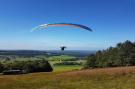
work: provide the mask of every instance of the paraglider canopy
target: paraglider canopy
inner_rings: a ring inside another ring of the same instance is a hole
[[[92,31],[92,29],[84,25],[79,24],[67,23],[53,23],[51,24],[44,24],[40,25],[33,29],[33,32],[35,30],[49,28],[47,27],[58,26],[70,26],[84,29],[85,30]]]

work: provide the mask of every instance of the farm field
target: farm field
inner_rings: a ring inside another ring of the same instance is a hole
[[[101,69],[83,70],[74,70],[71,68],[67,71],[63,71],[61,67],[61,73],[58,69],[59,72],[56,71],[48,73],[42,72],[44,73],[34,73],[19,75],[0,75],[0,89],[135,89],[135,67],[120,67],[116,68],[105,68]],[[64,70],[64,67],[63,68]]]
[[[62,65],[60,66],[54,66],[54,72],[63,72],[68,71],[79,70],[84,67],[81,65]]]

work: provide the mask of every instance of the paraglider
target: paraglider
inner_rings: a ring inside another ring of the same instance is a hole
[[[66,46],[62,46],[60,47],[62,52],[63,50],[64,52],[65,48],[68,48]]]
[[[67,26],[74,27],[86,30],[92,32],[93,30],[87,26],[79,24],[69,23],[53,23],[51,24],[43,24],[36,27],[32,29],[32,31],[44,29],[44,30],[48,28],[49,27],[61,26],[59,27],[63,26]],[[61,49],[61,53],[64,54],[65,47],[66,49],[67,47],[66,46],[62,46],[60,47]]]
[[[67,23],[54,23],[50,24],[46,24],[40,25],[33,29],[32,31],[40,29],[43,29],[54,26],[68,26],[80,28],[85,30],[92,31],[92,29],[84,25],[79,24]]]
[[[61,51],[61,55],[64,55],[64,51],[66,47],[67,48],[66,46],[62,46],[60,47]],[[60,64],[62,62],[61,58],[60,60]]]

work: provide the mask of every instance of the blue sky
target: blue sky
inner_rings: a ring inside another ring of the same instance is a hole
[[[128,40],[135,41],[135,0],[0,0],[0,49],[29,49],[50,50],[54,50],[59,49],[60,46],[63,45],[67,46],[70,51],[70,49],[75,50],[95,50],[102,49],[106,48],[110,46],[115,46],[116,43],[121,42]],[[32,32],[30,32],[31,29],[36,26],[41,24],[48,23],[62,23],[60,22],[71,23],[76,23],[85,25],[90,27],[94,30],[93,32],[89,32],[82,29],[75,28],[69,27],[53,27],[47,29],[49,30],[43,30]]]

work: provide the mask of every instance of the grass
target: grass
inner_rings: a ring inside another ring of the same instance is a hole
[[[83,65],[55,65],[54,67],[53,64],[60,63],[60,59],[62,59],[62,61],[64,62],[64,61],[68,61],[68,62],[78,62],[77,60],[76,61],[73,61],[72,59],[74,59],[75,57],[72,56],[68,56],[69,55],[53,56],[48,59],[49,60],[49,62],[52,66],[54,70],[54,72],[64,72],[64,71],[80,70],[83,67]],[[72,60],[72,61],[71,60]]]
[[[0,75],[0,89],[135,89],[135,67],[120,67],[118,68],[108,68],[102,69],[84,70],[75,71],[65,72],[66,71],[62,72],[42,73],[36,73],[20,75],[8,75],[10,76],[4,75],[6,76]],[[63,71],[62,69],[61,71]]]
[[[76,57],[72,56],[65,55],[61,55],[59,56],[52,56],[47,59],[50,61],[61,61],[59,60],[66,61],[74,61]]]
[[[80,65],[62,65],[60,66],[54,66],[53,69],[54,67],[54,72],[59,72],[70,71],[75,70],[79,70],[83,67]]]

